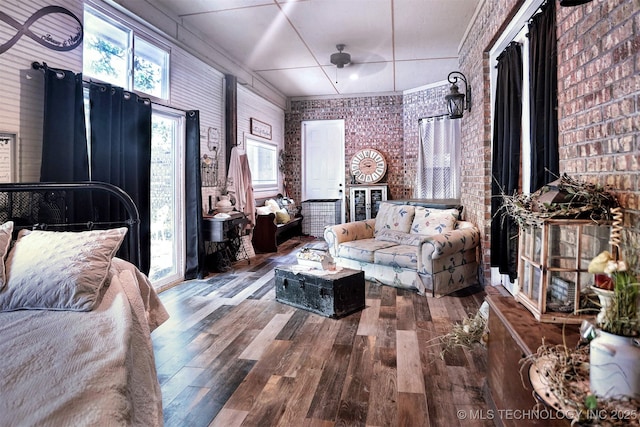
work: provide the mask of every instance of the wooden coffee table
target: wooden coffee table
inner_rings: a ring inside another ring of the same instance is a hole
[[[275,267],[275,276],[276,301],[332,318],[340,318],[365,308],[365,283],[363,271],[342,268],[337,271],[306,270],[302,267],[297,265]]]

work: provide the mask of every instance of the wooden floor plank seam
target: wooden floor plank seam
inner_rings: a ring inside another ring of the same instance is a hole
[[[163,397],[165,426],[209,426],[213,427],[268,426],[332,426],[421,426],[432,427],[461,425],[455,412],[486,409],[483,392],[487,351],[481,347],[448,351],[443,357],[439,338],[480,306],[485,294],[482,288],[470,289],[453,296],[435,298],[370,282],[365,283],[365,309],[341,319],[332,319],[276,302],[274,288],[274,266],[296,262],[295,253],[306,240],[284,242],[275,254],[257,254],[248,265],[246,261],[235,263],[230,271],[211,275],[203,280],[189,281],[160,293],[171,315],[170,320],[153,332],[152,336]],[[490,426],[489,422],[479,421],[473,425]]]

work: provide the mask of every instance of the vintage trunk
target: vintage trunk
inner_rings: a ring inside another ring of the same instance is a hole
[[[275,269],[276,300],[306,310],[331,318],[340,318],[364,308],[365,298],[364,272],[350,269],[343,269],[337,273],[320,275],[304,272],[297,272],[290,266],[280,266]]]

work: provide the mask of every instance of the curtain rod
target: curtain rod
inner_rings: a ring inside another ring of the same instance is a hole
[[[42,63],[35,61],[31,64],[33,70],[42,70],[44,71],[48,69],[52,70],[58,73],[62,73],[64,74],[66,70],[58,69],[50,67],[43,61]],[[194,110],[192,109],[185,109],[173,106],[170,106],[155,102],[149,98],[138,95],[140,99],[147,100],[152,104],[153,104],[167,108],[169,108],[186,113]],[[83,80],[83,84],[87,85],[92,84],[107,84],[109,83],[94,82],[90,80]],[[135,93],[136,92],[128,91],[127,92]]]
[[[43,61],[42,64],[36,61],[33,61],[31,65],[33,70],[41,70],[45,71],[48,70],[52,70],[58,73],[62,73],[63,74],[67,72],[72,72],[69,70],[59,69],[57,68],[49,67],[46,62]]]
[[[418,122],[425,120],[437,118],[442,118],[447,117],[450,115],[446,113],[444,114],[436,115],[419,118]]]

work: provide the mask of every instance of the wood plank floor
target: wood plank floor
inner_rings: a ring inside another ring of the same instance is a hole
[[[366,282],[366,309],[338,320],[329,319],[275,301],[273,268],[277,265],[295,263],[295,251],[308,240],[291,239],[280,246],[278,253],[257,255],[249,264],[245,261],[234,263],[232,271],[211,275],[206,280],[186,282],[159,294],[172,317],[152,334],[158,374],[163,394],[165,426],[448,426],[492,426],[492,421],[462,419],[457,413],[486,410],[483,389],[486,367],[486,349],[480,346],[472,349],[458,349],[440,358],[441,348],[431,340],[450,331],[453,324],[476,312],[485,295],[480,287],[442,298],[425,297],[412,292]]]

